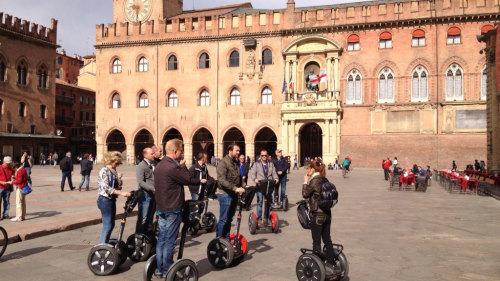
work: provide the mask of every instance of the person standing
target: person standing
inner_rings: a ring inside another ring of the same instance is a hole
[[[164,156],[163,154],[163,150],[161,146],[157,146],[155,145],[151,147],[153,151],[154,155],[153,165],[155,165],[155,166],[162,160]]]
[[[54,152],[52,156],[53,164],[54,168],[57,166],[58,156],[57,152]]]
[[[277,170],[272,162],[268,161],[268,153],[265,149],[260,152],[260,159],[252,168],[249,174],[255,183],[257,188],[256,190],[257,198],[257,218],[260,225],[267,226],[270,213],[270,204],[265,204],[264,219],[262,218],[262,214],[263,196],[265,196],[268,201],[272,200],[272,191],[268,192],[265,188],[267,187],[268,183],[277,186],[279,182],[279,177],[276,171]]]
[[[71,158],[71,152],[67,152],[65,157],[60,161],[60,169],[62,173],[61,188],[61,193],[62,191],[63,193],[65,184],[66,178],[68,179],[68,183],[70,188],[70,190],[74,190],[74,188],[72,182],[72,176],[74,167],[73,166],[73,162]]]
[[[26,204],[25,197],[26,195],[21,192],[22,188],[28,185],[28,178],[29,180],[28,174],[26,170],[23,166],[16,162],[14,162],[12,167],[15,171],[15,179],[10,182],[9,183],[15,186],[16,198],[16,217],[12,218],[11,221],[16,222],[20,222],[25,220],[26,210]]]
[[[221,237],[229,239],[231,223],[236,212],[238,198],[237,194],[242,194],[246,191],[242,186],[240,173],[239,172],[237,160],[240,152],[240,147],[236,144],[230,144],[228,147],[228,153],[219,163],[217,167],[217,177],[220,187],[218,197],[220,208],[220,216],[216,231],[216,237]]]
[[[179,228],[182,218],[182,210],[185,202],[184,185],[197,185],[206,183],[206,179],[199,180],[191,178],[183,157],[183,144],[181,140],[177,139],[167,141],[166,150],[167,155],[159,162],[154,171],[154,178],[155,196],[159,218],[158,222],[159,232],[156,248],[156,253],[157,269],[154,274],[156,278],[166,278],[167,272],[173,263],[173,258],[175,243],[179,232]]]
[[[143,160],[136,167],[136,179],[140,190],[142,190],[142,193],[138,199],[138,217],[136,225],[136,233],[140,233],[147,234],[149,225],[151,224],[156,206],[154,196],[155,192],[154,181],[154,172],[155,168],[154,163],[154,153],[152,148],[145,148],[143,151]]]
[[[12,185],[6,183],[11,181],[13,176],[14,172],[12,168],[12,159],[10,156],[6,156],[3,158],[3,162],[0,167],[1,171],[0,172],[0,182],[5,182],[0,184],[0,210],[3,201],[3,209],[2,216],[0,220],[7,219],[10,217],[8,215],[10,207],[10,195],[12,191]]]
[[[31,185],[32,185],[31,177],[31,169],[34,163],[33,158],[28,151],[25,151],[22,156],[21,159],[21,164],[24,168],[27,173],[28,177],[28,184]]]
[[[298,164],[297,155],[295,155],[294,159],[294,163],[293,170],[294,170],[298,169],[296,170],[300,169],[298,168]]]
[[[398,164],[398,159],[395,155],[393,163],[393,169],[395,169],[397,164]]]
[[[82,161],[80,163],[81,168],[81,172],[80,172],[82,177],[81,181],[79,185],[79,191],[81,191],[81,189],[85,181],[86,181],[86,191],[89,191],[89,188],[90,174],[93,168],[93,163],[89,158],[89,154],[84,154]]]
[[[283,157],[282,154],[282,150],[278,149],[274,152],[276,152],[276,157],[273,162],[275,168],[278,176],[279,178],[278,184],[274,186],[274,205],[278,205],[277,206],[281,205],[286,194],[286,184],[287,178],[288,162],[287,158]],[[281,192],[279,195],[280,184],[281,186]]]
[[[42,151],[40,154],[40,166],[44,166],[45,164],[46,158],[45,160],[45,155]]]
[[[103,225],[99,240],[99,243],[108,243],[110,238],[111,233],[115,225],[116,215],[116,198],[121,195],[128,198],[131,194],[127,192],[122,191],[122,183],[121,176],[116,169],[122,162],[122,157],[120,152],[116,151],[111,151],[104,154],[103,161],[104,167],[100,170],[98,178],[98,192],[99,196],[97,201],[97,205],[101,213]]]
[[[385,161],[383,165],[384,171],[384,177],[386,181],[389,180],[389,169],[391,166],[391,162],[389,158],[389,156]]]
[[[239,167],[240,175],[242,180],[242,184],[246,186],[247,184],[249,171],[250,169],[250,163],[247,161],[245,161],[245,157],[244,155],[240,155],[239,158]],[[247,160],[249,160],[248,158]]]
[[[452,167],[451,171],[454,172],[456,172],[457,168],[457,166],[455,160],[452,160]]]
[[[207,159],[207,153],[200,152],[195,157],[196,161],[194,165],[189,168],[190,175],[192,179],[199,179],[200,181],[203,179],[209,180],[213,180],[208,173],[208,169],[206,165]],[[201,184],[197,185],[190,185],[189,188],[191,195],[191,200],[203,200],[203,197],[199,197],[206,193],[204,193],[205,184]]]

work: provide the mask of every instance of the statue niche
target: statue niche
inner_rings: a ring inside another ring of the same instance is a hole
[[[319,81],[314,81],[314,76],[319,74],[320,72],[320,67],[318,63],[314,62],[310,62],[305,66],[304,70],[305,76],[304,74],[305,84],[305,91],[311,91],[318,92],[319,90]]]

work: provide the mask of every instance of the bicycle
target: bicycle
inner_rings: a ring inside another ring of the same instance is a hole
[[[2,227],[0,225],[0,257],[3,255],[7,247],[8,242],[8,238],[6,230]]]

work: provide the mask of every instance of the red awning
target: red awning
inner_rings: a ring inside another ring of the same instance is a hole
[[[387,32],[384,32],[380,34],[380,39],[383,40],[388,40],[392,39],[392,37],[391,33]]]
[[[449,27],[447,34],[450,35],[459,35],[461,34],[461,30],[457,27],[451,27],[450,29]]]
[[[414,33],[412,34],[413,38],[421,38],[425,37],[425,33],[422,29],[418,29],[412,32]]]
[[[350,43],[359,43],[360,40],[358,35],[354,34],[353,34],[349,36],[347,40],[349,44]]]
[[[481,30],[481,34],[484,34],[491,30],[492,30],[495,28],[491,25],[486,25],[482,27]]]

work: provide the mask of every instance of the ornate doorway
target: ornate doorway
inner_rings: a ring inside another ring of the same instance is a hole
[[[300,160],[302,165],[305,165],[304,160],[306,156],[312,159],[316,157],[323,157],[323,142],[322,129],[318,124],[314,123],[308,123],[302,127],[299,133],[300,151]]]

